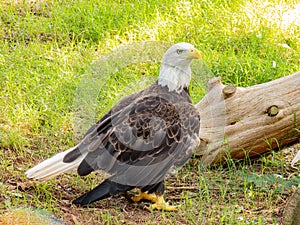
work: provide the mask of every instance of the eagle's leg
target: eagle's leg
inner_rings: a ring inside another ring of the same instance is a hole
[[[164,199],[163,195],[157,195],[157,201],[153,204],[152,204],[148,207],[146,207],[147,209],[151,211],[155,209],[159,210],[170,211],[174,211],[178,210],[178,207],[176,206],[172,206],[164,200]]]
[[[164,181],[161,181],[161,182],[145,186],[141,188],[139,188],[139,192],[136,196],[132,197],[132,199],[134,202],[138,202],[142,200],[146,200],[150,201],[154,203],[157,201],[157,195],[158,193],[163,194],[164,190]]]
[[[143,187],[140,191],[140,195],[137,195],[143,197],[142,199],[146,199],[151,201],[154,203],[149,206],[150,207],[145,207],[149,210],[151,210],[158,209],[156,210],[174,211],[178,209],[178,207],[169,205],[164,199],[163,195],[164,191],[164,181],[162,181],[156,184],[150,185]],[[138,199],[140,198],[136,198],[136,200]]]
[[[139,190],[139,194],[133,197],[132,196],[132,200],[135,202],[138,202],[142,200],[146,200],[150,201],[154,203],[157,201],[157,195],[154,193],[152,193],[148,194],[147,192],[143,192],[140,188]]]

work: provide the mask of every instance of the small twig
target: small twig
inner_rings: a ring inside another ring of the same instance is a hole
[[[199,188],[200,187],[196,187],[192,186],[193,187],[189,186],[178,187],[172,186],[167,186],[167,189],[180,190],[198,190]]]
[[[186,198],[187,197],[173,196],[168,196],[167,199],[170,200],[181,200]]]

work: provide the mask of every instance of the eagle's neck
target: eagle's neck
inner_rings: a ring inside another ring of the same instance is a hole
[[[185,66],[179,66],[181,67],[171,65],[166,63],[162,63],[162,65],[160,69],[160,73],[158,79],[158,84],[162,86],[167,86],[170,92],[171,91],[176,91],[177,93],[181,93],[183,89],[187,88],[188,89],[190,83],[191,77],[191,69],[189,64]]]

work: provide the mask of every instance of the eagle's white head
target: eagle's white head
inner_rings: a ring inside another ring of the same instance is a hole
[[[170,91],[175,91],[179,94],[184,88],[189,86],[191,78],[191,70],[190,65],[193,59],[201,59],[200,53],[197,49],[196,50],[192,44],[182,42],[174,45],[169,48],[163,57],[158,80],[158,84],[162,86],[167,86]]]

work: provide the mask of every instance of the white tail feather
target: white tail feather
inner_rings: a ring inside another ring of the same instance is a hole
[[[72,162],[68,163],[64,163],[63,160],[64,156],[76,148],[77,146],[74,147],[69,149],[63,152],[59,153],[28,170],[26,172],[27,177],[30,178],[38,180],[44,180],[44,181],[57,176],[62,173],[70,171],[78,167],[81,162],[86,155],[87,153],[82,154],[82,155]]]
[[[295,166],[293,165],[298,162],[300,159],[300,151],[298,151],[296,155],[293,159],[291,163],[291,166]]]

